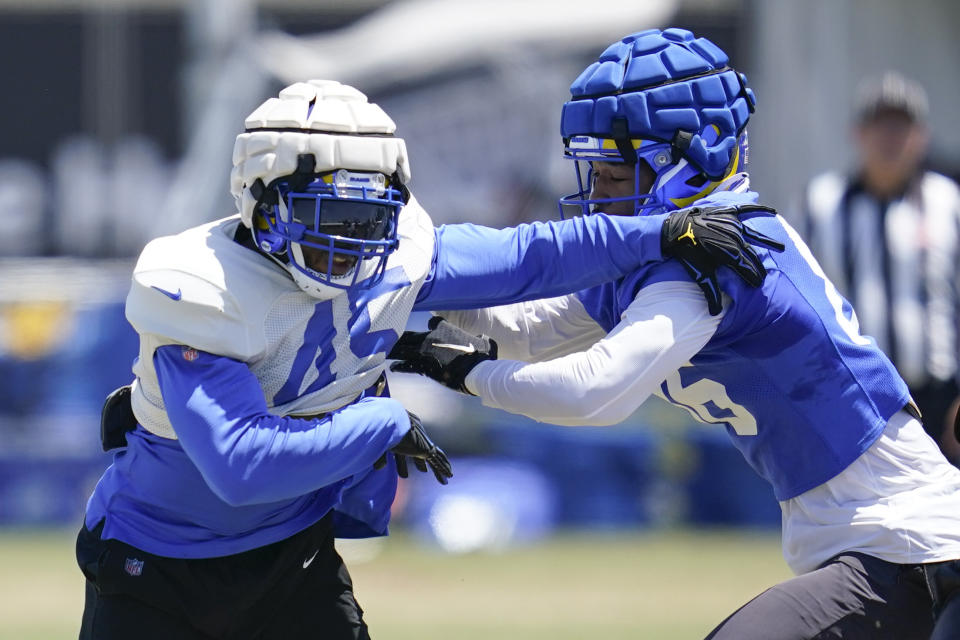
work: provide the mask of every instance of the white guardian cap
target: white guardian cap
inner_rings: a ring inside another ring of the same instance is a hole
[[[328,299],[340,290],[373,286],[382,278],[388,256],[396,250],[398,215],[408,196],[404,185],[411,179],[404,140],[395,136],[395,123],[378,105],[368,102],[363,92],[335,81],[315,80],[290,85],[258,107],[245,121],[245,132],[236,137],[230,186],[244,225],[251,229],[258,248],[285,265],[301,289],[316,298]]]

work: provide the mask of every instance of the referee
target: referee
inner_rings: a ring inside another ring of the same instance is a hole
[[[926,119],[929,104],[923,87],[897,73],[889,72],[860,86],[856,104],[854,134],[860,163],[852,174],[829,173],[815,177],[805,189],[803,201],[804,215],[798,226],[827,275],[854,306],[864,333],[873,337],[904,377],[923,415],[924,426],[952,462],[960,465],[960,446],[953,431],[953,415],[960,390],[957,385],[960,313],[958,278],[960,262],[960,190],[955,182],[922,166],[929,139]]]

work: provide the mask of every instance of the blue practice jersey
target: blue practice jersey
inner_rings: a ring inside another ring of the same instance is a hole
[[[686,408],[701,422],[724,425],[733,441],[754,469],[772,484],[778,501],[792,498],[834,477],[866,450],[880,434],[889,418],[910,401],[908,389],[887,357],[876,346],[871,338],[860,335],[855,313],[828,280],[799,235],[780,217],[754,217],[748,225],[787,245],[783,252],[761,251],[769,275],[760,288],[751,288],[726,269],[719,274],[726,312],[711,340],[690,361],[662,383],[659,394],[671,403]],[[690,279],[677,261],[645,265],[626,278],[578,293],[588,312],[607,332],[613,329],[640,289],[657,282]],[[725,192],[699,204],[753,202],[757,195]]]

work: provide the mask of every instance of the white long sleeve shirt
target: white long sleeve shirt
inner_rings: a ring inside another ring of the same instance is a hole
[[[641,290],[614,330],[598,340],[594,339],[603,332],[572,295],[539,308],[550,312],[532,319],[530,314],[523,314],[524,329],[543,332],[547,325],[563,338],[551,347],[543,338],[539,343],[527,336],[520,337],[521,350],[534,357],[569,349],[566,354],[551,360],[530,363],[502,360],[484,362],[473,369],[466,379],[467,388],[480,397],[485,405],[528,416],[536,420],[562,425],[609,425],[623,421],[640,406],[668,375],[680,368],[710,340],[723,316],[710,316],[699,287],[691,282],[659,282]],[[582,337],[596,340],[587,349],[570,352],[575,347],[582,347],[570,330],[592,325],[591,330]],[[502,329],[492,332],[508,345]],[[510,353],[512,347],[506,345],[503,352]],[[566,313],[558,314],[558,307],[563,307]]]

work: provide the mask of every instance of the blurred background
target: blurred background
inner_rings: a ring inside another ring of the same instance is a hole
[[[123,305],[135,257],[148,239],[233,214],[228,182],[233,142],[247,113],[286,84],[307,78],[331,78],[357,86],[393,117],[410,150],[414,192],[437,223],[470,221],[497,227],[557,218],[556,198],[573,190],[573,171],[562,161],[558,114],[572,80],[609,42],[650,27],[684,27],[721,45],[756,92],[759,107],[750,124],[752,182],[766,203],[788,211],[815,173],[850,168],[856,155],[850,133],[855,87],[863,77],[894,68],[922,83],[929,95],[931,142],[926,164],[949,176],[960,172],[960,129],[954,121],[960,101],[960,4],[949,0],[610,0],[599,3],[557,0],[0,0],[0,53],[5,81],[0,117],[0,388],[0,556],[10,594],[0,586],[0,637],[70,637],[76,634],[83,578],[70,563],[71,541],[89,492],[110,459],[99,447],[98,416],[105,394],[129,380],[138,340],[124,318]],[[779,511],[771,491],[748,467],[720,430],[696,426],[683,413],[652,400],[628,422],[610,429],[562,429],[487,410],[475,401],[398,374],[390,385],[455,460],[456,478],[443,490],[419,479],[404,484],[396,505],[396,541],[348,545],[361,600],[389,637],[481,637],[588,637],[557,611],[585,610],[610,622],[606,637],[689,637],[703,633],[759,589],[787,575],[777,549]],[[473,617],[453,605],[448,636],[436,635],[388,596],[415,562],[430,566],[436,580],[419,586],[452,596],[444,581],[454,574],[493,597],[526,598],[532,620],[519,614],[495,630],[486,611]],[[594,603],[549,571],[583,561],[609,589]],[[664,608],[639,591],[651,582],[705,613],[691,619],[687,607]],[[29,585],[55,594],[62,620],[32,614],[51,604],[33,597]],[[723,571],[739,571],[744,591],[730,590]],[[697,569],[725,559],[706,583]]]

